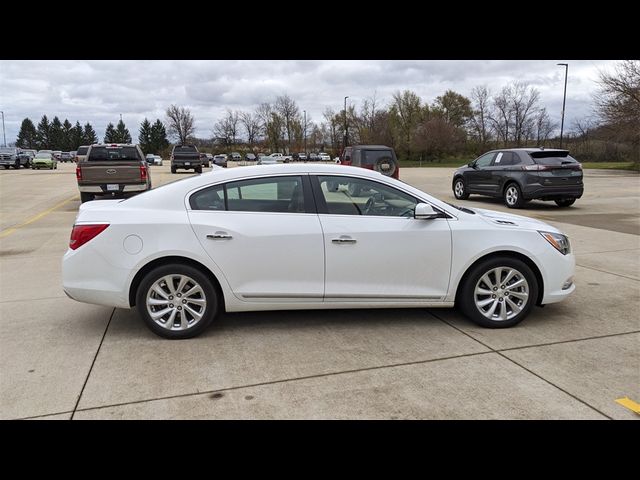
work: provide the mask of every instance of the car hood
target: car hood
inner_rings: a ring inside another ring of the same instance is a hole
[[[548,224],[536,219],[520,215],[516,215],[497,211],[475,208],[468,208],[478,214],[484,220],[491,224],[511,228],[520,228],[529,230],[544,231],[558,233],[563,233],[554,227]]]

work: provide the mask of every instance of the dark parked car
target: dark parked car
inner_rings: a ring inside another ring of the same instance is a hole
[[[257,159],[256,155],[252,153],[249,153],[245,155],[245,160],[248,161],[253,162],[257,161]]]
[[[70,162],[74,159],[73,158],[70,152],[62,152],[60,158],[58,159],[62,162]]]
[[[537,199],[547,201],[553,200],[559,207],[568,207],[584,194],[582,165],[570,155],[568,150],[533,148],[519,148],[495,150],[487,153],[454,172],[452,187],[455,197],[463,200],[468,198],[470,194],[479,194],[496,197],[502,197],[508,208],[521,208],[528,200]]]
[[[210,164],[213,157],[211,154],[200,152],[200,157],[202,162],[202,166],[205,167],[209,168],[211,166]]]
[[[360,167],[378,171],[384,175],[399,179],[399,163],[392,147],[380,145],[355,145],[346,147],[339,158],[342,165]]]

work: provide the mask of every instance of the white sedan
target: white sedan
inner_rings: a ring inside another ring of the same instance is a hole
[[[156,188],[126,200],[93,201],[81,205],[63,261],[63,287],[68,296],[78,301],[124,308],[136,308],[152,332],[167,338],[187,338],[200,334],[223,308],[228,312],[320,308],[452,307],[456,303],[471,320],[485,327],[500,328],[518,324],[535,306],[561,301],[572,293],[575,264],[568,238],[552,226],[530,218],[486,210],[455,207],[395,179],[365,169],[333,165],[281,164],[229,169],[191,177]]]

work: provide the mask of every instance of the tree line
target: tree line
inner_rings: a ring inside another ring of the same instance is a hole
[[[42,150],[76,151],[79,146],[99,143],[98,137],[92,125],[88,122],[82,127],[78,120],[74,127],[66,118],[62,123],[56,115],[50,123],[45,114],[36,127],[30,118],[23,119],[15,145],[20,148]],[[166,128],[163,122],[158,118],[152,125],[146,117],[139,128],[138,142],[143,152],[148,153],[164,152],[169,146]],[[107,125],[103,143],[132,143],[132,136],[121,118],[115,127],[112,122]]]

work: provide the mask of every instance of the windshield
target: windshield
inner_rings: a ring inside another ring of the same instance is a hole
[[[51,158],[51,154],[47,153],[38,153],[35,157],[35,158],[44,159],[49,159]]]
[[[372,165],[376,164],[379,160],[383,159],[387,159],[391,160],[393,158],[390,150],[362,150],[362,165]]]
[[[174,153],[197,153],[196,147],[192,146],[176,146],[174,149]]]
[[[95,146],[97,147],[92,147],[88,158],[89,161],[136,161],[140,160],[136,147],[130,146]]]
[[[86,155],[89,147],[80,147],[77,152],[77,155]]]

